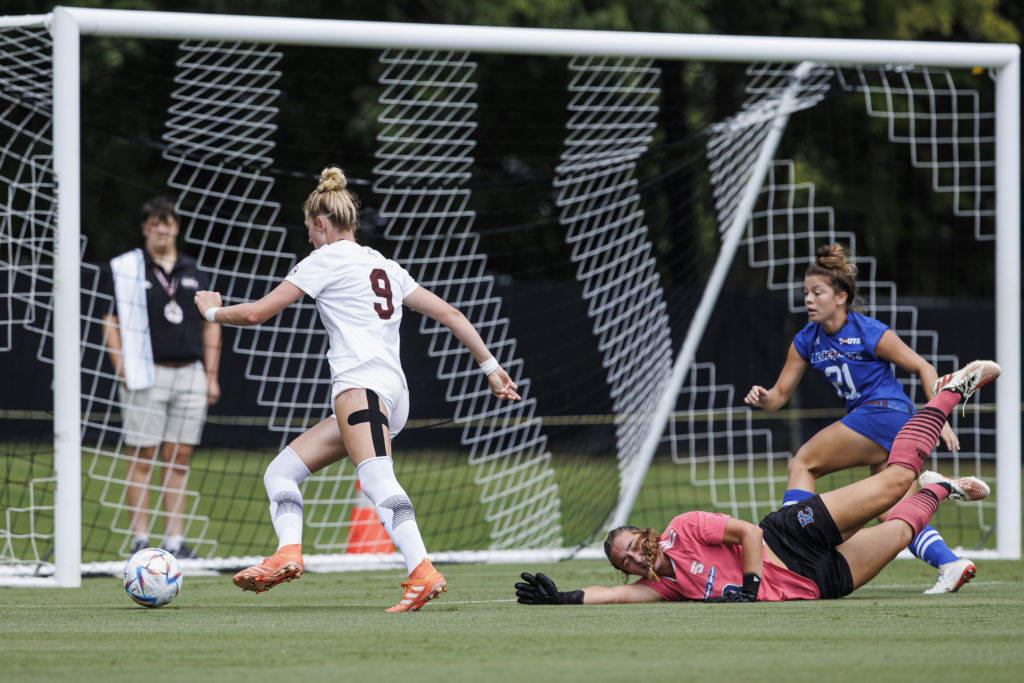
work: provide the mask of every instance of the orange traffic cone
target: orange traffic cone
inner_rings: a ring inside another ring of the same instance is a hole
[[[350,530],[345,553],[393,553],[395,549],[369,498],[362,491],[358,481],[356,483],[357,501],[352,507],[350,517]]]

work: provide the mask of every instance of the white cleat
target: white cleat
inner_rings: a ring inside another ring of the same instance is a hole
[[[937,581],[933,587],[925,591],[924,594],[937,594],[954,593],[975,577],[977,569],[973,562],[964,557],[955,561],[940,565]]]
[[[936,379],[932,386],[932,392],[933,396],[942,390],[951,390],[961,394],[962,413],[965,414],[967,400],[977,389],[990,383],[998,377],[1001,372],[1000,366],[993,361],[983,360],[975,360],[955,372],[943,376]]]
[[[958,501],[975,501],[983,499],[989,495],[991,489],[984,481],[972,476],[957,478],[949,478],[937,472],[927,470],[922,472],[919,478],[920,486],[936,483],[944,482],[950,485],[951,489],[948,499]]]

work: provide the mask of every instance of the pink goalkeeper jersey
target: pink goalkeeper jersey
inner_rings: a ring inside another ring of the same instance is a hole
[[[659,545],[670,561],[674,572],[674,577],[662,577],[657,581],[642,579],[638,582],[650,586],[663,598],[670,601],[699,600],[722,595],[727,586],[742,587],[742,550],[740,545],[724,544],[725,527],[729,516],[724,514],[695,511],[676,516],[660,537]],[[801,599],[817,599],[821,596],[818,587],[809,579],[765,559],[758,595],[758,601],[777,601]]]

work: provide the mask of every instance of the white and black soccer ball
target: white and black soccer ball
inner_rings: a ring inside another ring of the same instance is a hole
[[[166,605],[179,594],[182,584],[182,575],[178,562],[175,557],[165,550],[156,548],[145,548],[135,553],[127,562],[123,572],[124,586],[129,597],[137,603],[146,607],[154,608]]]

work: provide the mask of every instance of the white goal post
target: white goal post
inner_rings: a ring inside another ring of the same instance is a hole
[[[54,375],[60,378],[61,390],[54,392],[55,544],[53,584],[70,588],[81,583],[82,420],[80,398],[80,297],[81,239],[80,38],[86,36],[251,42],[310,46],[453,51],[457,52],[753,62],[932,66],[992,69],[998,75],[995,86],[995,205],[996,357],[1005,372],[995,386],[998,499],[995,558],[1021,558],[1021,445],[1020,194],[1020,49],[1009,45],[659,34],[385,23],[89,9],[57,7],[50,17],[53,46],[53,139],[57,216],[53,292]],[[612,522],[624,522],[693,364],[696,347],[755,203],[751,196],[724,234],[713,278],[718,282],[706,289],[696,319],[665,378],[640,448],[623,467],[623,492]],[[760,188],[761,178],[751,178],[752,194]]]

